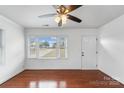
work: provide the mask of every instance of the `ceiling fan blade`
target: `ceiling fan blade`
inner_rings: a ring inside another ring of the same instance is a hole
[[[60,14],[60,5],[52,5],[54,9],[55,9],[58,14]]]
[[[54,9],[55,9],[59,8],[59,5],[52,5]]]
[[[82,20],[76,17],[69,14],[67,15],[68,17],[67,18],[71,20],[79,23],[83,21]]]
[[[83,5],[71,5],[65,8],[68,10],[67,13],[71,12],[77,9]]]
[[[58,15],[56,13],[52,13],[50,14],[46,14],[38,16],[40,18],[51,17],[56,16],[54,15]]]

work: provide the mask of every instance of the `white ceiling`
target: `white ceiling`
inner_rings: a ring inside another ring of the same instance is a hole
[[[49,27],[57,27],[57,23],[54,21],[54,17],[48,18],[38,18],[39,15],[47,14],[52,13],[56,13],[55,9],[50,5],[26,5],[28,6],[20,5],[22,6],[16,5],[10,5],[12,6],[2,5],[4,6],[0,6],[0,14],[1,14],[10,19],[14,21],[19,24],[20,24],[26,28],[38,27],[42,28],[46,27],[42,25],[49,25]],[[99,27],[104,24],[124,14],[124,5],[119,6],[115,5],[111,6],[103,5],[85,5],[70,13],[71,14],[82,19],[82,23],[77,23],[70,20],[68,20],[66,25],[64,25],[65,29],[66,27],[87,28],[94,28]]]

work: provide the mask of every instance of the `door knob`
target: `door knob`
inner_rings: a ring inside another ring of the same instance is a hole
[[[84,52],[82,52],[82,56],[84,56]]]

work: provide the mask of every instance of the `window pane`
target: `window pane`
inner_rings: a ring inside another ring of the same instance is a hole
[[[66,58],[67,56],[67,41],[65,37],[60,37],[59,40],[60,53],[60,58]]]
[[[67,58],[67,39],[65,37],[61,37],[47,36],[43,37],[45,36],[41,37],[39,36],[35,37],[31,36],[28,40],[28,58],[35,58],[46,59],[50,59],[63,58]]]
[[[37,54],[37,38],[30,38],[29,41],[29,52],[28,55],[29,53],[29,58],[36,58]]]
[[[39,52],[39,57],[42,58],[56,58],[57,56],[57,48],[56,50],[57,44],[57,38],[55,37],[40,37],[38,38]]]

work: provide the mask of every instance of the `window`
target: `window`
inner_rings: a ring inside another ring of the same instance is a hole
[[[67,38],[65,37],[49,36],[37,36],[33,37],[35,36],[30,36],[28,39],[28,58],[32,58],[43,59],[50,59],[67,58]]]

